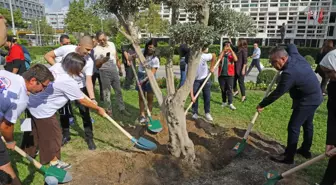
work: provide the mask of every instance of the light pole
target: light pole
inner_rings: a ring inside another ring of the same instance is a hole
[[[10,8],[12,22],[12,26],[13,34],[16,35],[16,33],[14,19],[12,7],[12,3],[11,0],[9,0]]]
[[[41,20],[38,20],[38,25],[39,39],[39,45],[41,46],[42,45],[41,36],[40,28],[40,24],[39,24]]]
[[[101,17],[100,21],[101,19],[101,31],[103,32],[104,31],[103,26],[103,19]]]

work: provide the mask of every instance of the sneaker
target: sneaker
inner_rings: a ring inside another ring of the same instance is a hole
[[[60,160],[56,160],[58,161],[52,161],[50,162],[50,166],[53,166],[61,169],[65,169],[63,170],[71,168],[71,164],[66,163]]]
[[[197,118],[198,120],[198,114],[194,113],[196,114],[193,114],[192,118],[196,120]]]
[[[229,106],[231,110],[236,110],[236,107],[232,104],[229,105]]]
[[[131,114],[127,111],[124,109],[125,110],[120,110],[120,113],[126,116],[131,116]]]
[[[211,113],[207,113],[206,112],[205,117],[208,121],[213,121],[213,119],[211,115],[209,114]]]
[[[139,119],[140,124],[146,124],[147,122],[147,118],[145,116],[141,116]]]
[[[235,92],[233,92],[233,96],[236,96],[240,93],[237,91]]]
[[[223,102],[221,106],[223,108],[227,106],[228,104],[225,102]]]
[[[290,164],[294,164],[294,160],[293,159],[289,159],[285,157],[287,156],[271,156],[270,159],[271,160],[277,163],[287,164],[292,165]]]
[[[63,146],[68,143],[69,143],[69,142],[71,139],[71,137],[63,137],[62,142],[62,146]]]
[[[95,150],[96,148],[96,146],[93,140],[94,139],[88,139],[87,142],[89,151],[90,150]]]
[[[94,123],[95,121],[92,117],[91,119],[91,123]]]
[[[70,117],[69,119],[69,123],[72,127],[75,123],[75,121],[74,117]]]

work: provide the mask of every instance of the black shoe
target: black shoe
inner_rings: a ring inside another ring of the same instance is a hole
[[[68,143],[69,143],[69,142],[71,139],[71,137],[63,137],[62,142],[62,146],[63,146]]]
[[[289,164],[289,165],[294,164],[294,160],[293,159],[291,160],[282,155],[276,157],[275,156],[271,156],[270,159],[271,160],[278,163]]]
[[[90,150],[95,150],[96,148],[96,146],[93,140],[94,139],[88,139],[87,142],[89,151]]]
[[[312,157],[312,156],[311,152],[302,150],[302,148],[300,148],[297,150],[297,154],[301,155],[302,156],[307,159],[311,159]]]

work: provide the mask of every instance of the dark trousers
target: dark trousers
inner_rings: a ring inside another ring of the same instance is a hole
[[[236,91],[238,90],[237,88],[237,84],[238,86],[237,82],[238,80],[240,91],[241,91],[241,95],[244,96],[245,96],[245,87],[244,80],[244,76],[240,74],[241,75],[237,75],[237,73],[234,78],[233,88],[235,92]]]
[[[131,66],[129,66],[126,64],[124,64],[126,76],[125,77],[124,89],[128,89],[127,90],[131,88],[131,85],[133,85],[135,76],[134,75],[133,71]],[[133,62],[133,66],[135,66],[135,62]]]
[[[300,132],[300,128],[302,125],[304,131],[303,136],[303,142],[301,146],[301,149],[305,152],[311,151],[310,150],[312,144],[313,136],[313,120],[315,112],[318,106],[302,106],[300,107],[294,108],[288,125],[288,131],[287,146],[285,154],[287,159],[290,160],[294,160],[294,157],[296,153]]]
[[[336,158],[335,156],[331,158],[330,157],[328,165],[323,178],[320,184],[321,185],[334,185],[336,182],[336,174],[335,176],[336,168]]]
[[[322,78],[321,83],[321,89],[323,93],[326,93],[327,92],[326,89],[329,79],[328,77],[322,69],[318,66],[316,70],[316,71],[321,77]]]
[[[102,83],[101,81],[99,71],[98,73],[94,73],[92,76],[92,81],[94,88],[96,84],[96,81],[98,78],[99,88],[100,101],[103,101],[103,94]]]
[[[232,100],[233,94],[232,95],[233,85],[234,77],[226,76],[219,76],[218,79],[220,85],[222,98],[222,102],[225,103],[228,96],[228,103],[229,105],[232,104]]]
[[[211,80],[208,80],[205,85],[203,89],[202,90],[204,102],[204,107],[205,113],[210,113],[210,106],[211,84]],[[197,92],[200,88],[203,83],[204,83],[205,79],[201,79],[203,80],[195,80],[194,84],[193,85],[193,92],[195,96]],[[198,114],[198,97],[195,102],[192,106],[193,114]]]
[[[249,66],[248,70],[246,74],[247,76],[249,74],[253,67],[257,67],[258,71],[261,72],[260,61],[260,59],[253,59],[250,66]]]
[[[82,118],[85,135],[85,139],[93,139],[93,130],[92,125],[89,108],[83,106],[78,103],[79,111]],[[70,128],[69,117],[70,119],[69,114],[60,114],[61,125],[62,127],[63,137],[69,137],[70,135],[70,133],[69,126]],[[88,93],[86,87],[82,88],[81,89],[81,90],[84,94],[88,96]]]

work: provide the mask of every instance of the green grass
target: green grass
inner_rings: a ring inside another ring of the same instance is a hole
[[[237,127],[246,128],[255,111],[256,106],[262,98],[264,92],[258,91],[247,91],[247,102],[241,103],[239,99],[234,99],[234,105],[237,107],[237,111],[232,111],[227,108],[221,108],[221,96],[219,92],[212,92],[211,101],[211,112],[214,119],[215,123],[224,127]],[[265,109],[257,120],[255,124],[254,130],[262,133],[277,140],[283,144],[286,144],[287,136],[287,126],[291,113],[291,100],[289,95],[285,95],[273,104]],[[127,138],[122,135],[113,125],[93,112],[92,115],[95,121],[94,126],[94,135],[96,144],[99,151],[123,150],[132,147]],[[67,162],[73,163],[81,158],[82,153],[88,152],[86,144],[84,140],[84,134],[81,120],[79,118],[78,108],[75,111],[77,122],[71,129],[71,136],[72,138],[71,143],[62,148],[62,159]],[[326,101],[324,101],[317,111],[314,119],[315,131],[312,152],[316,155],[324,152],[326,133],[326,120],[327,116]],[[123,124],[134,124],[139,114],[138,109],[138,96],[136,91],[133,90],[129,91],[123,91],[123,96],[127,110],[133,115],[129,117],[121,117],[118,113],[118,109],[114,95],[112,95],[112,99],[114,111],[114,119],[118,122],[122,121]],[[13,164],[19,171],[19,175],[24,184],[41,185],[43,181],[42,175],[34,170],[35,169],[28,164],[27,160],[22,160],[20,156],[11,151],[11,156]],[[319,182],[324,172],[326,165],[326,161],[308,168],[301,173],[305,174],[310,177],[311,183],[315,182]],[[15,138],[19,144],[21,140],[21,133],[19,130],[19,124],[15,125]],[[204,115],[202,98],[200,100],[199,111],[200,115]],[[158,115],[160,111],[156,105],[153,111],[154,115]],[[297,158],[299,163],[305,161],[301,158]],[[188,99],[186,106],[190,103]]]

